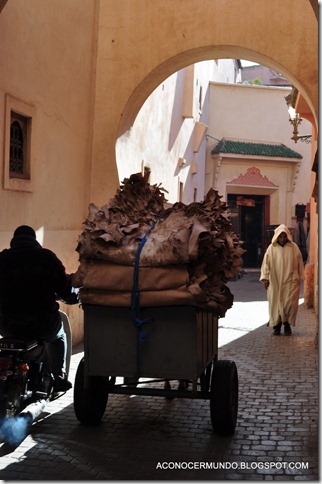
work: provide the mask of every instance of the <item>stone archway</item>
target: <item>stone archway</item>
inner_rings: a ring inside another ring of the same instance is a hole
[[[178,70],[196,62],[213,58],[245,58],[271,67],[288,78],[304,97],[316,119],[318,108],[318,28],[316,16],[309,0],[298,0],[295,5],[293,0],[272,0],[268,2],[261,0],[215,0],[175,0],[158,1],[144,0],[121,0],[111,8],[110,2],[100,2],[98,17],[98,33],[95,87],[95,104],[93,118],[93,141],[91,157],[91,172],[90,197],[100,203],[105,201],[108,193],[112,194],[119,181],[117,176],[115,146],[116,139],[129,129],[145,100],[162,81]],[[117,89],[117,95],[111,95]]]

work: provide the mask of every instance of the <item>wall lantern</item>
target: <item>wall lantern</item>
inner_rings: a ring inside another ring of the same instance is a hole
[[[302,122],[302,118],[300,116],[296,111],[294,107],[295,102],[297,94],[297,90],[293,87],[291,92],[285,97],[286,103],[288,107],[289,117],[289,122],[292,124],[293,128],[293,135],[291,139],[293,139],[296,144],[299,138],[298,133],[298,127],[301,122]]]
[[[292,90],[285,98],[287,106],[288,106],[289,120],[293,127],[293,136],[290,138],[293,139],[296,144],[298,140],[307,142],[305,143],[310,143],[311,135],[307,135],[301,136],[298,135],[298,126],[302,123],[302,119],[296,111],[294,107],[298,92],[296,88],[292,86]]]

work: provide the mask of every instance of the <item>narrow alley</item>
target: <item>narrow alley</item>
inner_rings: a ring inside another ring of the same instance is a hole
[[[76,420],[73,407],[73,391],[48,405],[46,415],[33,425],[30,435],[14,450],[3,444],[0,448],[0,479],[5,480],[256,480],[318,480],[318,351],[314,343],[316,324],[313,310],[305,308],[301,298],[297,324],[292,336],[273,336],[271,329],[267,327],[267,306],[265,290],[258,281],[259,272],[246,272],[242,278],[228,283],[236,301],[224,318],[219,320],[219,359],[234,359],[239,372],[239,405],[237,426],[234,436],[220,437],[212,432],[208,401],[184,399],[169,399],[146,396],[110,395],[104,417],[98,427],[85,427]],[[74,349],[70,376],[72,381],[82,352]]]

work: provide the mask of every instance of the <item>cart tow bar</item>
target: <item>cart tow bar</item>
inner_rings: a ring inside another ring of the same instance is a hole
[[[131,303],[132,319],[137,329],[137,374],[140,375],[140,369],[139,344],[146,342],[148,338],[148,334],[143,326],[154,322],[154,318],[148,317],[141,320],[140,313],[140,301],[139,278],[139,272],[140,256],[143,248],[147,240],[148,235],[153,229],[157,223],[162,217],[161,215],[151,226],[147,232],[143,237],[138,237],[137,240],[141,242],[138,247],[135,259],[132,290],[131,299]]]

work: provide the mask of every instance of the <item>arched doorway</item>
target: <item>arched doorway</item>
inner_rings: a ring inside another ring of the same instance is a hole
[[[264,252],[266,250],[265,227],[269,222],[268,216],[269,210],[269,195],[257,195],[251,194],[247,195],[230,194],[228,197],[228,204],[230,211],[230,215],[234,232],[239,235],[244,242],[243,248],[247,251],[243,256],[244,268],[259,268],[261,264]]]

